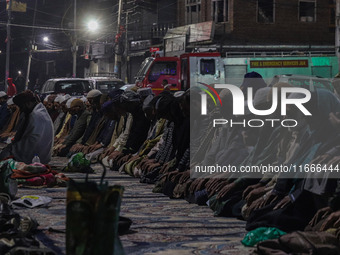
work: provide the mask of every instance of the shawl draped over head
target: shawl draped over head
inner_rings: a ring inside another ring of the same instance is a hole
[[[241,86],[240,87],[246,97],[247,93],[247,91],[248,87],[254,88],[253,89],[253,95],[255,94],[258,89],[262,88],[267,87],[267,85],[260,74],[256,72],[253,71],[245,74],[243,82]]]
[[[120,100],[120,98],[124,91],[120,89],[118,89],[111,91],[108,95],[110,99],[111,97],[111,101],[115,102],[119,102]]]
[[[37,102],[36,99],[36,98],[33,93],[29,90],[27,90],[25,91],[20,93],[13,98],[13,102],[21,108],[28,102]]]

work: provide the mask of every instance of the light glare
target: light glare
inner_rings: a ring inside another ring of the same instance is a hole
[[[88,22],[88,29],[92,32],[93,32],[97,30],[99,26],[97,21],[93,20],[92,20]]]

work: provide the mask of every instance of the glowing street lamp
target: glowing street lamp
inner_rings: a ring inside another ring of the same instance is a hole
[[[43,39],[44,42],[48,42],[49,40],[50,39],[46,36],[44,36]]]
[[[92,32],[94,32],[98,30],[99,26],[98,22],[96,20],[93,20],[89,21],[87,25],[88,29]]]

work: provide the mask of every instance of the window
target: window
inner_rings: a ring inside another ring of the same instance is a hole
[[[200,17],[201,15],[201,0],[186,0],[186,24],[192,24],[199,23],[201,19]]]
[[[53,81],[46,81],[46,82],[43,86],[42,93],[51,92],[55,91],[54,90],[53,85],[54,85]]]
[[[203,75],[215,75],[215,60],[213,59],[201,59],[200,64],[200,73]]]
[[[139,70],[136,75],[136,78],[145,76],[148,69],[152,63],[153,59],[154,58],[149,57],[151,58],[146,58],[141,65]]]
[[[222,22],[228,22],[229,17],[228,14],[228,1],[230,0],[212,0],[212,17],[213,21],[217,23]]]
[[[113,90],[117,89],[123,86],[124,84],[124,82],[122,81],[101,81],[97,82],[97,89],[101,91],[103,93],[108,93]]]
[[[260,23],[274,23],[274,9],[275,5],[274,0],[258,0],[257,4],[257,21]]]
[[[175,62],[156,62],[151,68],[148,78],[151,82],[158,80],[161,75],[176,75],[177,73],[176,71],[177,67],[177,63]]]
[[[57,93],[63,93],[73,95],[77,95],[82,94],[91,90],[91,89],[90,85],[88,81],[60,81],[55,84],[55,88],[54,92]]]
[[[302,0],[300,1],[299,2],[299,20],[302,22],[315,22],[316,20],[316,0]]]

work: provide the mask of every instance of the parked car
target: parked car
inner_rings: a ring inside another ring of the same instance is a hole
[[[125,85],[125,83],[120,79],[113,77],[90,77],[88,78],[92,83],[94,88],[98,89],[99,90],[103,93],[108,93],[113,90],[118,89]]]
[[[317,76],[311,76],[299,75],[288,74],[284,75],[278,75],[274,76],[269,86],[273,86],[275,84],[279,82],[283,82],[288,83],[296,87],[301,87],[307,89],[311,91],[315,91],[315,88],[321,88],[333,91],[332,80],[330,79]]]
[[[80,78],[59,78],[57,79],[50,79],[48,80],[44,83],[40,92],[42,95],[55,94],[68,94],[72,96],[79,96],[86,95],[89,91],[93,89],[93,85],[92,84],[89,80]]]

